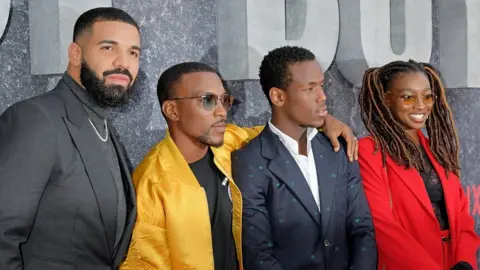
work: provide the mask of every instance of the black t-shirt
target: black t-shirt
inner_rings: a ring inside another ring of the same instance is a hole
[[[420,172],[420,174],[422,177],[429,197],[436,217],[440,225],[441,230],[447,230],[449,227],[448,217],[442,184],[437,174],[430,161],[428,156],[423,148],[421,148],[423,154],[423,158],[426,164],[424,165],[425,170]]]
[[[211,224],[214,259],[215,269],[222,270],[234,270],[238,269],[236,250],[232,230],[232,203],[230,198],[228,181],[215,165],[213,153],[209,150],[205,156],[199,160],[190,164],[189,165],[199,183],[205,189],[208,205]]]

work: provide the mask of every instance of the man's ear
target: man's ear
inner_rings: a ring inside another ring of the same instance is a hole
[[[168,120],[173,121],[177,121],[179,120],[179,116],[178,109],[176,105],[175,101],[169,100],[165,101],[164,101],[161,108],[164,115]]]
[[[279,88],[273,87],[269,90],[269,96],[271,101],[273,105],[280,107],[285,103],[285,92]]]
[[[69,63],[74,66],[77,67],[81,66],[82,58],[82,50],[78,44],[74,42],[73,42],[69,44],[68,51]]]

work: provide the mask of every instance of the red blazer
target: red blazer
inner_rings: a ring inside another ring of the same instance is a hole
[[[436,270],[444,269],[443,262],[443,250],[439,225],[434,213],[423,181],[417,170],[413,169],[406,170],[404,166],[397,165],[391,158],[387,157],[386,169],[382,165],[382,160],[380,151],[374,154],[374,142],[372,137],[366,137],[359,140],[359,164],[366,197],[371,209],[379,254],[379,269],[400,270],[421,269]],[[445,178],[445,171],[434,157],[429,148],[428,139],[419,132],[421,144],[425,149],[438,175],[443,187],[452,241],[453,254],[451,260],[456,263],[460,261],[468,262],[477,270],[477,261],[476,254],[480,244],[480,240],[474,229],[474,221],[468,212],[469,204],[459,180],[453,173],[449,173],[449,178]],[[389,190],[391,195],[393,209],[390,204]],[[385,263],[386,268],[382,268]]]

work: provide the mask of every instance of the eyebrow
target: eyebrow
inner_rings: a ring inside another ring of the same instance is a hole
[[[111,40],[102,40],[96,44],[99,45],[105,43],[114,45],[118,45],[118,42]]]
[[[225,91],[222,93],[215,93],[214,91],[207,89],[201,88],[203,89],[191,89],[189,92],[189,94],[194,95],[196,95],[193,93],[199,91],[199,93],[195,94],[200,96],[202,95],[211,94],[213,94],[219,96],[225,95],[230,93],[227,92],[229,91]]]
[[[403,89],[399,89],[402,91],[414,91],[412,92],[419,91],[414,89],[409,88],[405,88]],[[420,91],[432,90],[431,87],[427,87],[429,88],[421,89]]]
[[[324,83],[324,79],[321,79],[323,80],[309,82],[308,84],[311,85],[316,85],[323,84]]]
[[[101,40],[101,41],[97,43],[97,45],[104,44],[118,45],[118,42],[113,40]],[[132,45],[131,48],[136,50],[141,51],[141,50],[140,46],[136,45]]]

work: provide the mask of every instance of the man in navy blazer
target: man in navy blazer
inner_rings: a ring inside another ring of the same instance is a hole
[[[323,88],[324,77],[320,66],[311,52],[303,48],[285,46],[272,51],[263,59],[260,69],[260,83],[272,108],[272,117],[261,134],[242,149],[232,154],[233,178],[243,194],[243,249],[245,269],[252,270],[268,269],[315,270],[329,269],[333,270],[348,269],[374,270],[377,266],[377,253],[371,216],[361,183],[358,162],[349,162],[344,151],[334,152],[328,138],[316,129],[323,126],[324,118],[327,114],[326,97]]]

